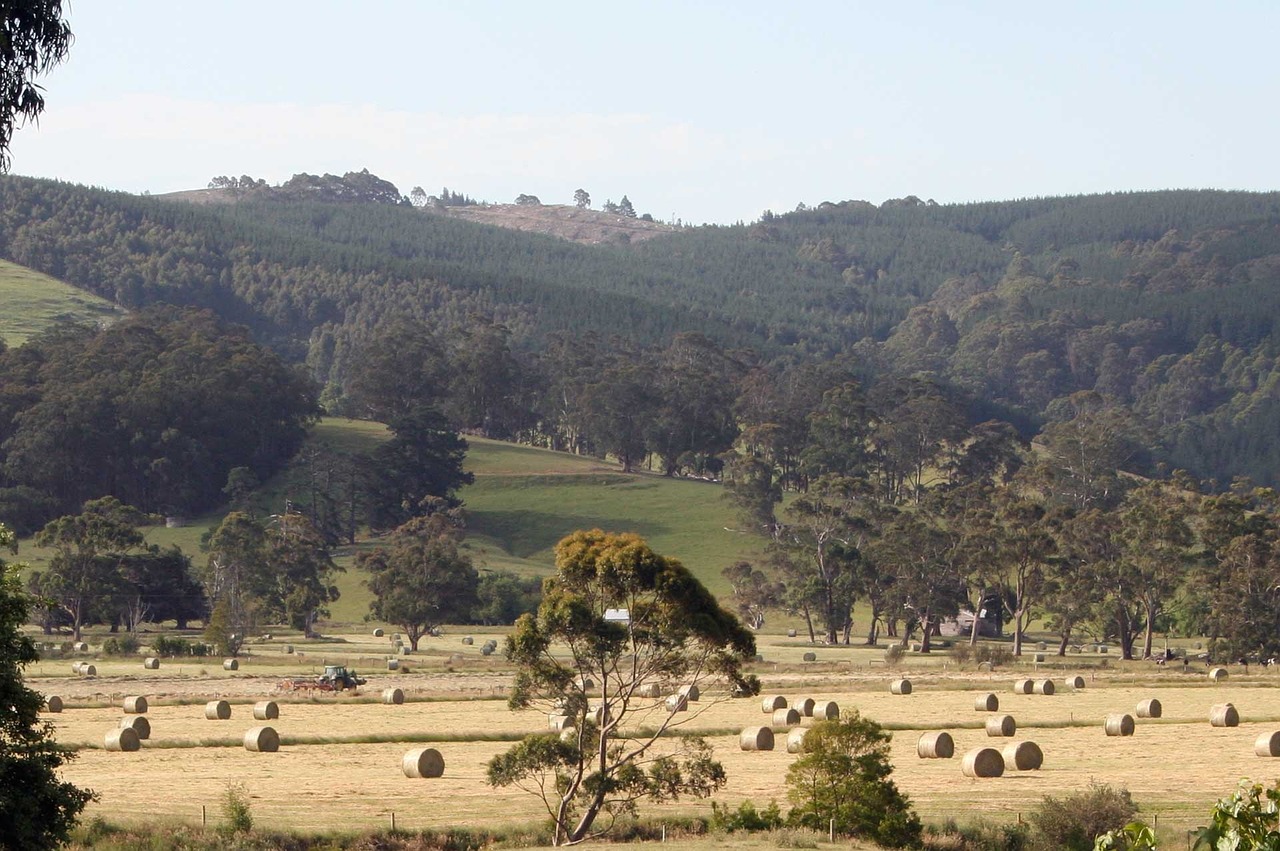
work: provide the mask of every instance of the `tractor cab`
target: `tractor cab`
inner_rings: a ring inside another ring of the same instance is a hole
[[[342,691],[348,689],[355,689],[367,681],[359,678],[354,670],[348,670],[345,666],[335,665],[326,665],[321,681],[332,685],[335,690]]]

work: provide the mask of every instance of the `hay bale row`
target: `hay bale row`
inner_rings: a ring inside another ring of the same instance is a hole
[[[974,707],[977,712],[993,712],[999,710],[999,699],[993,692],[980,696],[975,699]]]
[[[144,669],[151,670],[157,670],[160,666],[160,660],[156,657],[148,657],[144,659]]]
[[[383,690],[381,697],[384,704],[393,705],[400,705],[404,703],[405,699],[404,692],[399,688],[389,688]]]
[[[1085,679],[1081,675],[1076,675],[1066,680],[1066,686],[1073,691],[1080,691],[1084,690],[1086,686]]]
[[[142,715],[136,715],[122,718],[119,725],[121,729],[129,728],[135,732],[140,740],[145,740],[149,739],[151,731],[151,727],[148,719]]]
[[[1222,667],[1214,667],[1208,673],[1209,679],[1215,682],[1220,682],[1226,680],[1229,675],[1227,669]]]
[[[244,740],[245,749],[252,752],[271,753],[279,751],[280,739],[275,729],[269,726],[253,727],[245,733]]]
[[[279,718],[279,708],[277,702],[268,700],[255,703],[252,713],[255,720],[274,720]]]
[[[1049,696],[1055,695],[1055,685],[1052,680],[1047,679],[1034,682],[1033,692],[1040,695]]]
[[[1275,757],[1280,756],[1280,732],[1262,733],[1255,741],[1255,755],[1262,757]]]
[[[223,669],[227,671],[237,671],[239,668],[239,664],[237,659],[232,658],[224,660],[223,665]]]
[[[795,728],[789,732],[787,740],[787,753],[794,754],[804,753],[804,746],[805,738],[808,734],[808,730],[804,728]]]
[[[402,758],[402,771],[407,778],[417,779],[442,777],[444,769],[444,760],[439,751],[433,748],[422,748],[408,751]]]
[[[1016,722],[1013,716],[1005,714],[991,717],[987,719],[985,726],[986,733],[990,737],[1012,737],[1016,732]]]
[[[840,716],[840,711],[838,705],[835,701],[817,701],[814,706],[812,715],[811,717],[816,720],[837,720]]]
[[[949,759],[953,757],[955,749],[954,741],[951,735],[943,730],[939,732],[929,732],[922,735],[918,741],[917,752],[919,757],[925,759]]]
[[[794,726],[800,724],[803,716],[793,707],[775,710],[772,715],[772,726],[777,727],[785,727]]]
[[[128,726],[106,732],[105,741],[105,750],[112,752],[135,752],[141,749],[141,741],[137,732]]]
[[[890,684],[890,690],[893,695],[910,695],[912,692],[912,684],[910,680],[906,678],[895,680]]]
[[[96,676],[96,668],[93,664],[85,662],[77,662],[72,665],[72,671],[73,673],[85,676]]]
[[[1034,681],[1028,678],[1024,678],[1014,682],[1012,691],[1016,694],[1028,695],[1033,693],[1034,687]]]
[[[772,729],[766,726],[744,728],[740,735],[740,746],[743,751],[770,751],[774,749],[774,735]]]
[[[1148,718],[1157,719],[1162,716],[1162,703],[1157,699],[1152,698],[1144,700],[1138,703],[1136,709],[1136,716],[1139,718]]]
[[[995,778],[1003,775],[1005,767],[1003,756],[999,750],[989,747],[973,749],[964,756],[961,767],[964,775],[971,778]]]
[[[1127,714],[1116,713],[1106,716],[1104,723],[1104,730],[1106,735],[1112,737],[1119,736],[1121,737],[1133,735],[1135,728],[1134,718]]]
[[[231,705],[226,700],[215,700],[207,703],[205,709],[205,717],[209,720],[228,720],[231,716]]]
[[[765,714],[769,714],[778,709],[782,709],[787,708],[788,702],[786,697],[779,695],[766,696],[762,700],[762,710]]]
[[[148,702],[145,696],[129,696],[124,699],[123,704],[123,711],[127,714],[145,714],[148,710]]]
[[[46,696],[45,703],[46,712],[55,713],[61,713],[63,710],[63,701],[61,697],[56,695]]]
[[[1213,727],[1235,727],[1239,725],[1240,721],[1240,717],[1238,712],[1232,703],[1225,703],[1212,706],[1210,714],[1210,722]]]
[[[792,705],[802,716],[812,717],[816,704],[815,699],[808,697],[800,697],[795,700]]]
[[[1021,771],[1039,770],[1043,764],[1043,752],[1034,742],[1025,741],[1007,744],[1002,751],[1002,757],[1006,767]]]

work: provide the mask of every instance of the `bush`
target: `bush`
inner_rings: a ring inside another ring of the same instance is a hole
[[[152,650],[157,656],[166,657],[175,657],[191,655],[191,644],[186,639],[160,636],[151,641]]]
[[[709,821],[710,830],[724,832],[734,832],[738,831],[751,832],[774,830],[784,823],[777,803],[773,801],[763,810],[758,811],[750,800],[741,802],[736,811],[720,806],[712,800],[712,814]]]
[[[224,829],[228,833],[249,833],[254,825],[247,790],[242,784],[230,783],[226,788],[222,805],[223,814],[226,820]]]
[[[1013,659],[1011,650],[1003,645],[980,644],[976,647],[974,658],[978,663],[986,662],[990,664],[992,668],[1010,664]]]
[[[1038,808],[1031,815],[1033,848],[1049,851],[1092,851],[1096,838],[1111,831],[1121,829],[1131,821],[1137,809],[1127,789],[1093,783],[1087,791],[1059,798],[1046,796]]]
[[[952,660],[961,665],[968,663],[973,657],[973,648],[966,642],[959,642],[950,648],[949,654]]]
[[[103,653],[110,656],[133,655],[137,653],[140,646],[138,639],[132,635],[124,635],[126,636],[108,638],[103,645]]]

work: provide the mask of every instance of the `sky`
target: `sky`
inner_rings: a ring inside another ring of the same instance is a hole
[[[339,174],[366,168],[407,193],[416,185],[435,195],[445,186],[482,200],[508,203],[521,193],[547,203],[571,203],[575,189],[587,189],[595,206],[627,195],[638,212],[687,223],[731,223],[826,201],[920,197],[941,203],[1164,188],[1280,189],[1280,63],[1273,58],[1280,3],[1264,2],[777,2],[689,0],[622,3],[512,0],[254,0],[70,0],[68,18],[76,38],[66,63],[41,79],[48,101],[42,118],[14,134],[12,172],[139,193],[203,188],[214,175],[246,175],[277,185],[299,172]]]

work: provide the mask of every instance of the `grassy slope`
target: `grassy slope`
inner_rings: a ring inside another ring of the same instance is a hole
[[[20,345],[33,336],[58,323],[69,322],[93,322],[115,319],[121,314],[109,302],[50,277],[10,262],[0,260],[0,304],[4,304],[4,310],[0,312],[0,338],[9,346]]]

